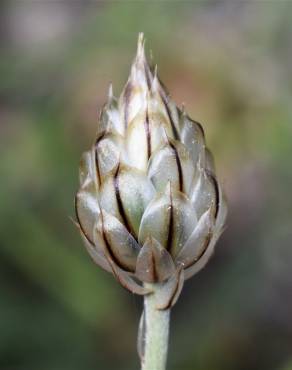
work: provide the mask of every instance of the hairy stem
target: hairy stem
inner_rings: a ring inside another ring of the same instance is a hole
[[[141,370],[165,370],[166,368],[168,345],[169,330],[170,310],[157,310],[157,304],[159,297],[160,289],[155,289],[154,293],[144,297],[144,316],[143,318],[144,322],[142,332],[143,337],[142,364]]]

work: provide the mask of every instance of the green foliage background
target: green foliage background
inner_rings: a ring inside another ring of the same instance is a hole
[[[135,51],[138,31],[144,31],[147,40],[146,49],[151,48],[160,76],[178,104],[184,102],[191,116],[203,123],[209,145],[216,157],[217,169],[229,201],[229,215],[226,229],[208,266],[198,275],[188,282],[172,314],[169,370],[292,370],[292,252],[291,247],[292,225],[292,167],[292,73],[292,3],[288,1],[156,1],[75,1],[26,0],[5,2],[1,5],[0,116],[0,370],[54,370],[137,369],[139,365],[135,346],[137,326],[142,306],[141,300],[122,289],[111,276],[102,271],[92,263],[70,218],[74,217],[73,198],[78,185],[77,174],[80,155],[93,142],[99,109],[105,101],[109,83],[113,81],[115,94],[119,94],[128,74]]]

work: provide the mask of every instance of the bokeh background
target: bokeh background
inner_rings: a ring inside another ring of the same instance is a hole
[[[191,116],[203,123],[209,145],[216,157],[217,169],[229,201],[229,214],[226,229],[218,244],[214,257],[203,271],[188,282],[172,314],[168,370],[292,370],[292,178],[292,40],[292,1],[197,1],[189,2],[157,1],[118,1],[112,2],[61,0],[14,0],[1,3],[0,40],[1,44],[0,75],[0,370],[86,370],[107,369],[132,370],[140,368],[135,345],[139,318],[142,307],[141,299],[122,289],[111,276],[95,266],[85,251],[78,233],[69,217],[74,217],[73,198],[78,185],[78,164],[81,153],[89,147],[94,139],[99,109],[106,100],[109,83],[113,81],[115,94],[119,94],[126,80],[135,51],[138,31],[145,31],[148,56],[151,48],[161,77],[178,105],[184,102]]]

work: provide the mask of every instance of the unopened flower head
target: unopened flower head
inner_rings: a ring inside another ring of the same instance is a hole
[[[184,281],[196,273],[205,265],[212,253],[216,242],[222,230],[226,215],[226,206],[221,189],[216,178],[212,156],[205,145],[204,132],[200,124],[190,119],[184,110],[180,110],[172,101],[162,85],[157,75],[157,68],[151,70],[145,57],[143,33],[139,35],[137,54],[133,62],[128,80],[120,97],[115,99],[110,86],[107,102],[100,113],[96,139],[92,148],[83,155],[80,167],[80,188],[76,196],[76,213],[78,225],[88,251],[98,265],[115,276],[122,285],[135,293],[146,294],[150,292],[149,283],[170,284],[169,295],[163,304],[165,307],[173,304],[178,296]]]

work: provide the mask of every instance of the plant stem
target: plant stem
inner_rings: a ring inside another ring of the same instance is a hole
[[[169,330],[170,310],[157,310],[157,301],[159,297],[160,289],[156,289],[154,293],[144,297],[144,326],[145,324],[144,333],[144,344],[142,364],[142,370],[165,370],[166,368],[168,345]]]

